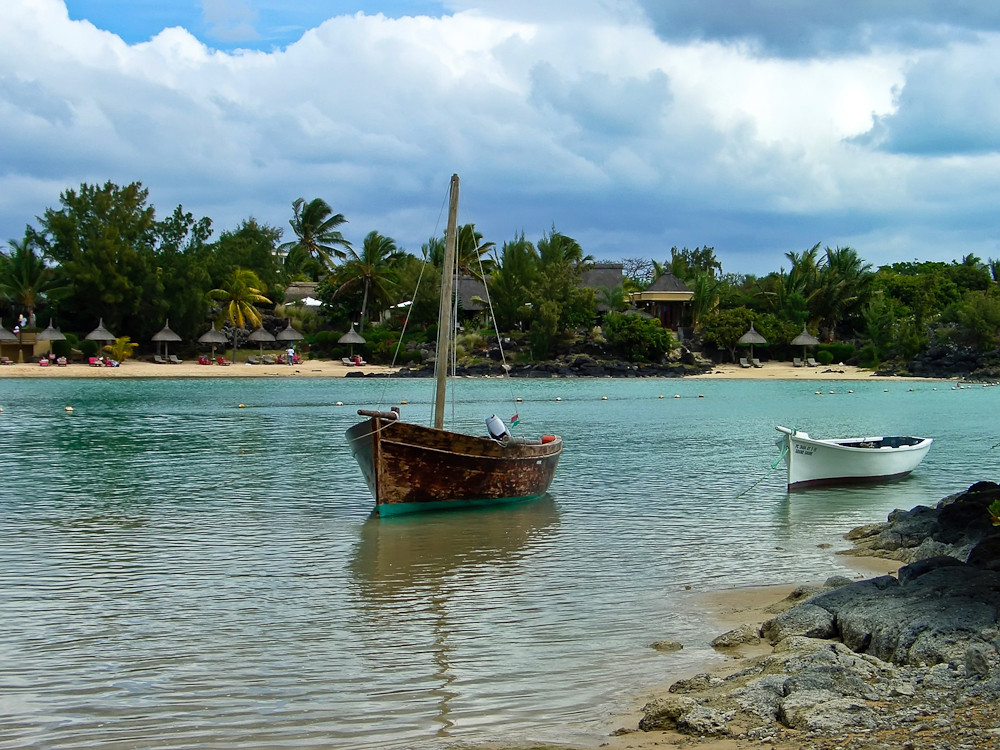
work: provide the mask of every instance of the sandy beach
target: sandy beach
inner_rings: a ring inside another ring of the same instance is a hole
[[[0,367],[0,377],[34,377],[45,378],[74,377],[97,378],[165,378],[244,377],[343,377],[349,373],[378,374],[393,372],[397,369],[379,365],[347,366],[338,361],[322,360],[307,360],[297,365],[254,365],[239,363],[225,366],[216,364],[202,365],[195,360],[183,361],[179,364],[161,364],[140,360],[128,360],[115,367],[101,367],[72,363],[65,366],[51,365],[42,367],[37,363],[7,365]]]
[[[37,363],[22,363],[0,366],[0,377],[83,377],[142,378],[153,377],[188,378],[211,377],[343,377],[349,373],[378,374],[391,373],[399,369],[382,365],[347,366],[338,361],[316,359],[305,361],[297,365],[253,365],[242,363],[223,366],[217,364],[201,365],[195,360],[188,360],[178,364],[159,364],[144,360],[127,360],[118,367],[96,367],[79,363],[71,363],[65,366],[41,366]],[[849,365],[832,365],[828,367],[794,367],[788,362],[770,362],[759,368],[743,368],[739,365],[727,364],[717,365],[708,373],[685,377],[692,380],[713,379],[739,379],[823,381],[859,381],[875,378],[880,381],[901,380],[929,381],[927,378],[888,377],[874,375],[871,371]]]

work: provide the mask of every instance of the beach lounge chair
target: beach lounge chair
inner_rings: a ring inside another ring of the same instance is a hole
[[[348,357],[344,357],[343,359],[342,357],[342,363],[346,366],[354,366],[354,360]]]
[[[247,356],[247,363],[251,365],[258,365],[263,364],[262,360],[258,356],[252,355]]]
[[[804,363],[802,359],[797,357],[793,357],[793,361],[792,362],[794,367],[803,367]]]
[[[89,366],[95,367],[99,367],[103,366],[103,362],[96,357],[92,356],[89,359]]]
[[[200,355],[198,361],[200,365],[210,365],[214,362],[204,355]]]
[[[223,356],[219,356],[215,359],[219,365],[226,366],[233,364]]]
[[[14,363],[11,359],[5,356],[1,357],[0,358],[0,365],[13,365]]]
[[[167,362],[162,356],[158,354],[154,354],[153,357],[153,362],[159,364],[166,364]]]
[[[760,361],[759,358],[754,358],[751,360],[753,367],[758,368],[762,368],[763,366]]]
[[[818,362],[813,358],[809,356],[806,360],[806,364],[810,367],[816,367],[818,366]]]
[[[750,368],[751,364],[748,362],[747,358],[740,358],[739,362],[742,368]]]
[[[65,356],[61,356],[57,358],[56,362],[58,366],[63,367],[68,366],[68,361]]]
[[[39,361],[39,365],[45,367],[50,365],[50,360],[46,357],[42,357]]]
[[[181,364],[183,361],[179,359],[176,355],[170,354],[167,361],[172,364]]]

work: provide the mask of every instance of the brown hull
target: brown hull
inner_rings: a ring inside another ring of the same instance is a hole
[[[378,512],[384,514],[532,498],[544,494],[550,486],[562,448],[561,437],[542,444],[525,444],[513,442],[503,445],[487,437],[475,437],[375,416],[347,430],[348,442],[375,499]]]

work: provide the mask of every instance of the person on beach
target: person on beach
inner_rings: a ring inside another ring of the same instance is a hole
[[[293,363],[295,353],[294,348],[290,345],[286,352],[286,357],[287,363],[290,367]]]

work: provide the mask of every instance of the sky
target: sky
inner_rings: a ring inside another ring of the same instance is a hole
[[[0,7],[0,242],[19,238],[67,190],[86,184],[142,182],[161,219],[178,207],[211,220],[216,236],[250,218],[286,231],[295,199],[322,198],[347,219],[342,232],[356,247],[374,229],[415,254],[429,237],[444,233],[446,191],[452,172],[461,177],[460,222],[472,224],[498,247],[522,234],[533,242],[555,230],[574,237],[595,260],[669,259],[671,248],[712,246],[726,273],[762,275],[790,265],[786,253],[849,245],[875,267],[896,262],[1000,258],[1000,5],[972,0],[837,0],[352,0],[4,0]]]

